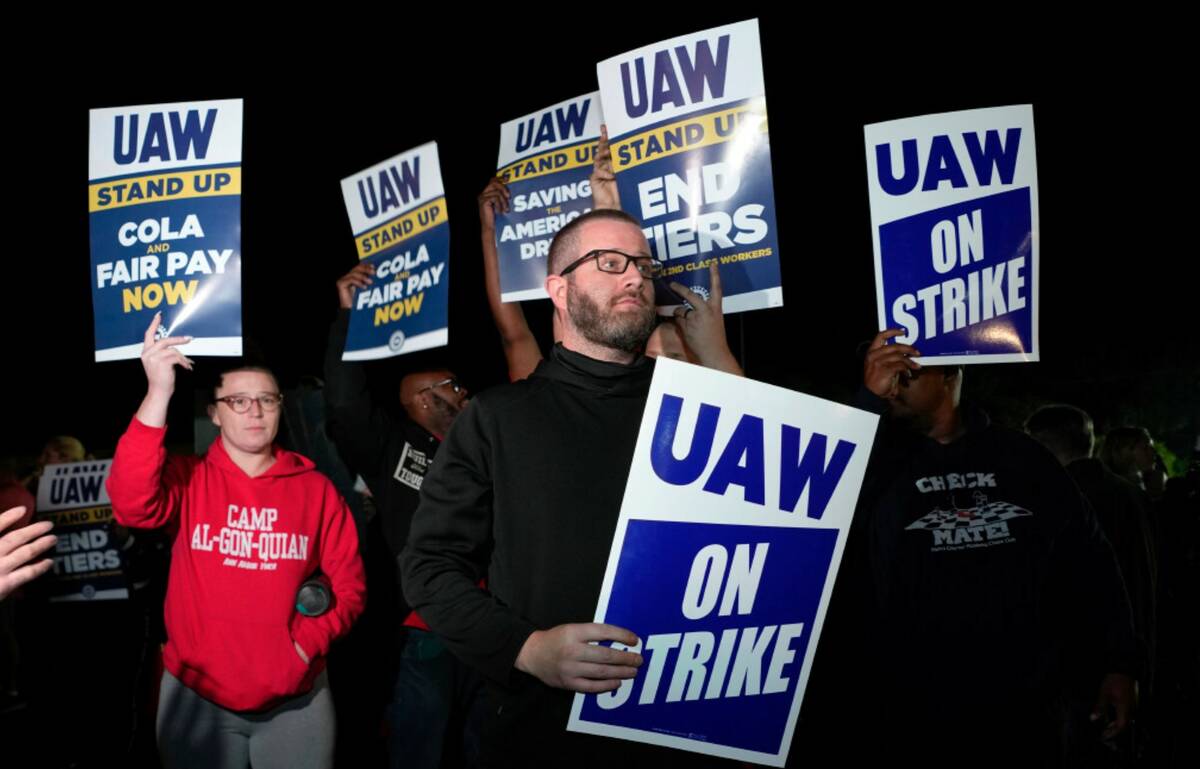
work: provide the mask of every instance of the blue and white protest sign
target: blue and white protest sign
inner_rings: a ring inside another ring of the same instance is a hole
[[[37,518],[53,522],[57,542],[53,555],[53,571],[47,578],[50,600],[55,602],[124,599],[129,597],[121,550],[112,539],[112,511],[105,483],[113,460],[92,460],[82,462],[46,466],[38,482]]]
[[[599,93],[591,93],[502,124],[497,175],[505,181],[510,191],[510,211],[497,215],[495,224],[502,302],[547,298],[544,286],[550,242],[558,230],[593,206],[589,177],[592,169],[601,122]]]
[[[144,334],[155,312],[163,312],[160,336],[193,336],[192,341],[178,348],[186,355],[236,356],[241,354],[241,173],[242,103],[240,99],[96,109],[90,111],[89,150],[89,212],[92,292],[95,322],[95,360],[102,361],[136,358],[141,354]]]
[[[939,365],[1039,361],[1037,300],[1039,247],[1038,194],[1032,106],[1020,105],[921,116],[864,126],[874,250],[877,300],[880,328],[904,328],[900,342],[916,346],[924,358],[936,358]]]
[[[448,217],[436,142],[431,142],[391,158],[340,181],[360,260],[369,260],[375,267],[373,286],[355,292],[343,361],[385,358],[448,344],[449,234]]]
[[[750,20],[664,41],[601,62],[597,67],[604,116],[607,125],[622,208],[641,220],[654,256],[666,265],[666,276],[707,297],[709,264],[719,264],[726,313],[779,306],[783,304],[763,73],[757,20]]]
[[[776,766],[784,764],[873,441],[878,416],[824,400],[669,359],[659,357],[644,414],[595,619],[634,631],[644,661],[636,676],[611,693],[575,696],[568,729]]]

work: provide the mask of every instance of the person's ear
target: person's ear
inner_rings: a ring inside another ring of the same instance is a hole
[[[568,284],[569,278],[562,276],[553,274],[546,277],[545,289],[556,309],[566,313],[567,302]]]

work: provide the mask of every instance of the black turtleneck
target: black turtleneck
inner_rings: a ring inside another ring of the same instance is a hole
[[[457,418],[426,477],[402,562],[406,598],[455,653],[500,684],[513,682],[513,661],[530,633],[564,623],[592,621],[653,371],[653,360],[642,358],[629,365],[598,361],[558,345],[528,379],[484,392]],[[477,581],[486,575],[488,592],[478,589]]]

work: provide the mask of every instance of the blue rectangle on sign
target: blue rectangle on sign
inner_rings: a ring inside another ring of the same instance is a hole
[[[579,720],[681,737],[744,750],[777,754],[785,735],[838,536],[836,529],[706,524],[633,519],[629,521],[603,622],[630,629],[639,637],[644,661],[637,677],[616,692],[586,696]]]
[[[1033,348],[1034,277],[1031,197],[1027,187],[960,203],[880,225],[879,239],[882,291],[888,326],[907,329],[902,341],[916,346],[924,356],[981,355],[1030,352]]]
[[[445,222],[363,259],[376,267],[375,279],[370,287],[356,293],[352,307],[344,356],[348,360],[383,358],[445,344],[448,321],[448,283],[449,224]]]
[[[585,166],[509,182],[511,211],[496,215],[495,225],[501,293],[504,301],[532,298],[532,293],[543,297],[547,269],[549,246],[555,234],[569,222],[591,209],[593,201],[589,179],[591,163]],[[590,156],[595,145],[582,144],[562,151],[573,154],[578,151]]]
[[[97,351],[140,344],[155,312],[163,312],[162,325],[174,335],[198,338],[236,338],[241,337],[240,194],[154,202],[89,213],[92,289],[95,322],[95,343]]]

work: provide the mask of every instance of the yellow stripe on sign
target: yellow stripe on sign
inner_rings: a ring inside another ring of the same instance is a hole
[[[551,151],[515,162],[497,171],[497,175],[507,183],[527,180],[548,174],[593,165],[595,143],[591,142]]]
[[[106,506],[92,508],[47,512],[39,515],[40,519],[52,521],[55,526],[67,526],[84,525],[104,522],[112,518],[111,507]]]
[[[611,146],[615,173],[626,170],[647,162],[708,146],[724,143],[754,142],[759,135],[767,133],[767,120],[765,100],[758,99],[735,107],[690,118],[660,127],[613,142]]]
[[[360,260],[371,256],[384,249],[422,233],[448,221],[445,198],[440,197],[357,237],[356,244]]]
[[[103,211],[151,202],[205,197],[241,195],[241,166],[226,167],[155,174],[97,183],[89,185],[89,212]]]

